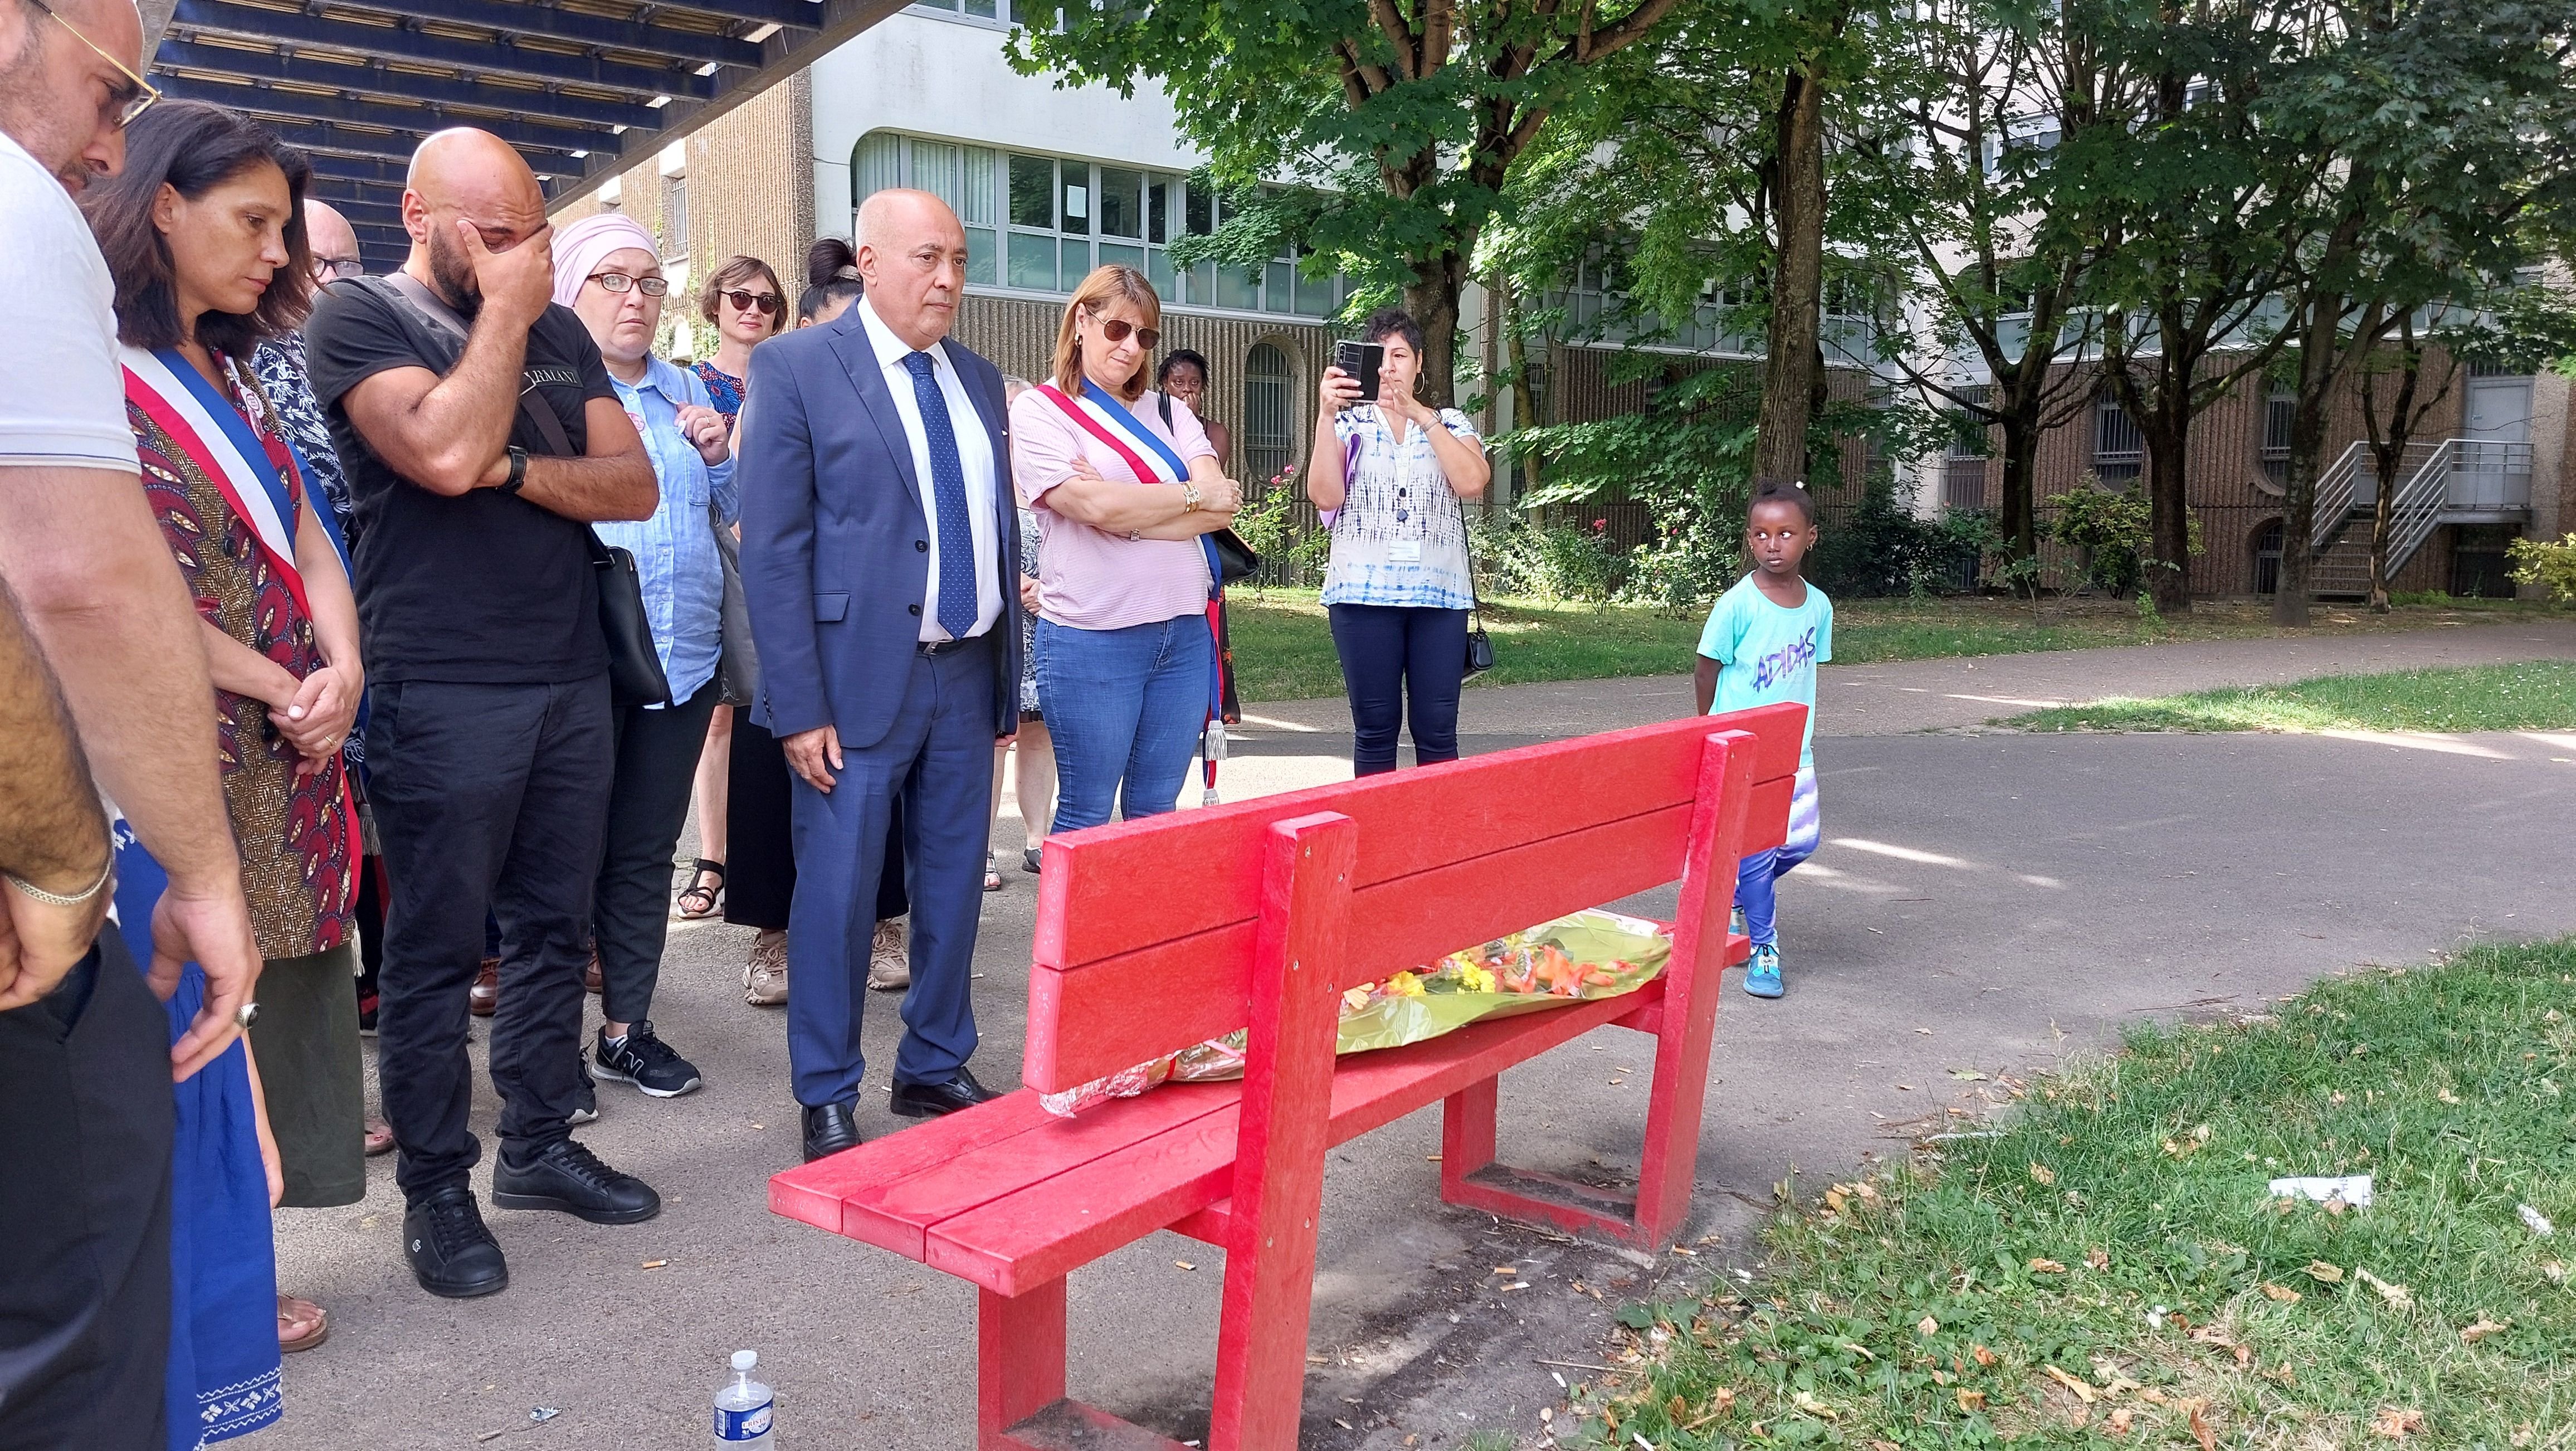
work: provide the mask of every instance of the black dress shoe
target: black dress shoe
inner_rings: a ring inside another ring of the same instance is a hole
[[[426,1199],[407,1207],[404,1219],[406,1255],[423,1290],[446,1298],[470,1298],[496,1293],[508,1285],[508,1271],[502,1251],[484,1223],[469,1188],[459,1185],[438,1190]]]
[[[938,1116],[972,1107],[1002,1096],[981,1086],[966,1068],[960,1067],[952,1078],[944,1082],[932,1084],[897,1083],[893,1088],[891,1107],[896,1114],[909,1117]]]
[[[525,1163],[514,1164],[506,1152],[495,1165],[493,1203],[501,1208],[557,1210],[596,1224],[627,1224],[652,1219],[661,1209],[658,1194],[640,1180],[609,1167],[578,1141],[567,1138],[550,1142]]]
[[[855,1126],[855,1100],[802,1109],[804,1160],[809,1163],[824,1157],[860,1146],[863,1141]]]

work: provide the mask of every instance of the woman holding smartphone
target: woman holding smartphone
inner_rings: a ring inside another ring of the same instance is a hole
[[[1457,759],[1456,727],[1473,595],[1463,500],[1480,496],[1491,477],[1479,436],[1463,412],[1428,407],[1413,397],[1424,343],[1421,327],[1402,310],[1389,308],[1373,313],[1362,327],[1362,345],[1380,348],[1377,396],[1364,399],[1362,379],[1335,366],[1323,370],[1307,494],[1323,515],[1332,538],[1323,594],[1354,717],[1354,774],[1364,776],[1395,770],[1399,729],[1409,723],[1417,765]]]

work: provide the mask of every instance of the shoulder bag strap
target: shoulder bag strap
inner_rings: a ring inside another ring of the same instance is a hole
[[[406,273],[398,271],[384,280],[388,290],[441,333],[453,339],[461,350],[470,336],[470,325],[436,293]],[[572,444],[560,418],[538,398],[533,389],[523,384],[518,399],[521,414],[526,417],[554,456],[569,458],[582,454]]]

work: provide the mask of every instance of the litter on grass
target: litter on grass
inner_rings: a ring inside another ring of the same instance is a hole
[[[2551,1237],[2554,1233],[2554,1226],[2540,1211],[2527,1204],[2518,1205],[2518,1214],[2522,1222],[2536,1237]]]
[[[2270,1181],[2269,1194],[2274,1197],[2300,1198],[2322,1203],[2340,1202],[2354,1208],[2369,1208],[2373,1202],[2373,1175],[2363,1174],[2342,1177],[2308,1176],[2277,1178]]]

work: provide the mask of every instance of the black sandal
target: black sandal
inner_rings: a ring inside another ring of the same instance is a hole
[[[700,858],[694,862],[692,883],[678,897],[676,915],[684,920],[698,920],[714,915],[723,891],[725,868],[723,863]],[[714,883],[709,886],[704,879],[712,874]]]

